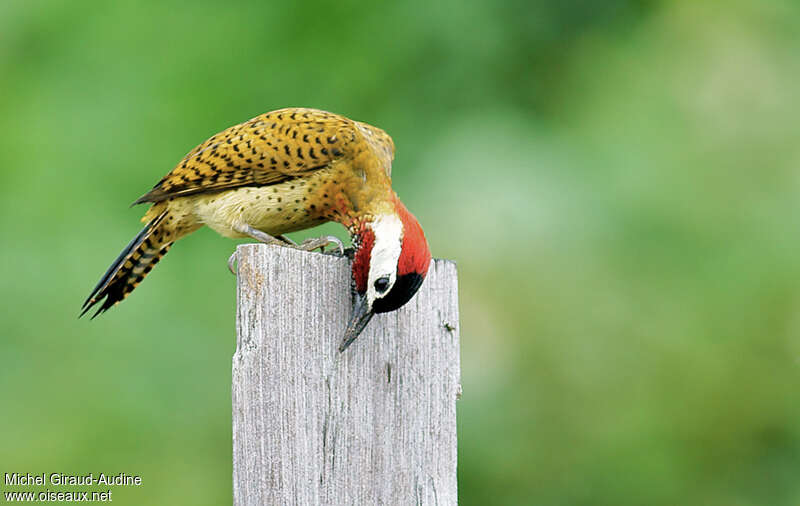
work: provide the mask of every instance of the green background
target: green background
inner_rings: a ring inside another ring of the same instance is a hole
[[[326,109],[382,127],[393,136],[397,149],[393,186],[424,226],[434,255],[454,259],[459,265],[464,396],[458,405],[460,505],[800,505],[800,128],[800,5],[790,1],[563,1],[241,2],[171,1],[107,2],[4,0],[0,10],[0,472],[126,472],[144,477],[141,488],[115,488],[114,503],[219,505],[231,501],[230,367],[234,344],[234,280],[224,264],[236,244],[205,229],[181,241],[127,301],[95,321],[77,320],[78,307],[110,262],[138,230],[143,207],[128,208],[197,143],[226,127],[275,108],[298,105]],[[327,224],[322,231],[346,235],[341,227]]]

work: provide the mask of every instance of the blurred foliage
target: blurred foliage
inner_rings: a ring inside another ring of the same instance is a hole
[[[800,505],[800,262],[799,172],[800,6],[792,1],[546,1],[393,2],[115,2],[6,0],[0,4],[0,276],[0,472],[123,472],[143,475],[140,489],[115,489],[121,504],[227,504],[231,498],[230,361],[234,346],[234,280],[224,265],[235,244],[206,230],[181,241],[127,302],[95,321],[76,320],[79,305],[107,265],[138,230],[142,207],[127,208],[191,148],[222,128],[275,108],[299,104],[333,111],[386,128],[397,144],[394,187],[424,225],[435,255],[459,261],[464,396],[459,403],[459,504],[634,505]],[[344,235],[342,228],[327,224],[322,230]]]

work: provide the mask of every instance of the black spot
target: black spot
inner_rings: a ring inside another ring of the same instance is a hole
[[[304,157],[302,153],[302,151],[300,147],[298,147],[297,150],[297,155],[300,159],[304,159]]]
[[[342,153],[339,149],[335,148],[333,148],[332,151],[333,156],[338,156],[342,155]]]

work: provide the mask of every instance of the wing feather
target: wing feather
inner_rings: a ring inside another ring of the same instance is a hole
[[[393,145],[388,135],[381,130],[362,123],[357,123],[342,116],[320,110],[292,108],[266,113],[216,134],[187,154],[172,171],[163,178],[147,193],[133,203],[158,202],[173,197],[224,190],[244,186],[258,186],[276,184],[324,168],[339,159],[353,159],[365,143],[359,141],[378,142],[383,153],[393,152]],[[370,139],[364,139],[363,127],[371,129]],[[385,170],[389,174],[392,156]]]

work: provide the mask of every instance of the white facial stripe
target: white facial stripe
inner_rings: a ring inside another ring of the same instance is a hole
[[[371,225],[375,238],[371,255],[367,289],[367,298],[370,304],[378,298],[383,296],[390,291],[395,281],[398,262],[401,252],[403,227],[399,218],[394,215],[381,215],[374,220]],[[389,278],[389,289],[382,293],[378,294],[374,285],[376,280],[385,276]]]

